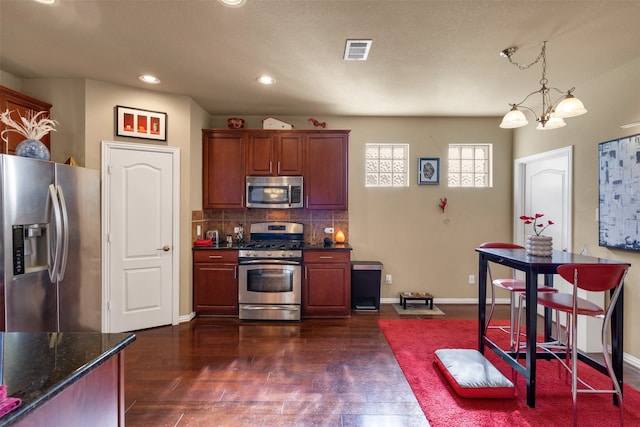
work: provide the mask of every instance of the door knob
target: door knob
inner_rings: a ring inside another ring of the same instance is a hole
[[[161,248],[160,248],[156,250],[161,250],[165,251],[165,252],[170,250],[170,246],[169,245],[165,245]]]

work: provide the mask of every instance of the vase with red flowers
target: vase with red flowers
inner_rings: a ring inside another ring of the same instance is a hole
[[[533,216],[528,216],[524,215],[519,218],[523,220],[525,225],[531,224],[533,229],[534,234],[527,235],[526,250],[527,254],[533,256],[544,256],[548,257],[552,256],[553,246],[552,237],[543,235],[541,233],[550,226],[554,224],[552,220],[544,221],[540,219],[545,215],[537,213]]]

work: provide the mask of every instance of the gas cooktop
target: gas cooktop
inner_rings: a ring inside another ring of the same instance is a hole
[[[303,242],[295,240],[258,240],[256,241],[250,241],[240,245],[239,249],[264,250],[300,250],[303,246]]]

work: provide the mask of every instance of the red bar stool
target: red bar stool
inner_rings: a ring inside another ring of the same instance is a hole
[[[568,339],[571,355],[570,366],[554,354],[565,368],[572,374],[572,389],[574,425],[577,425],[577,393],[613,393],[617,394],[620,413],[620,425],[623,425],[623,398],[621,389],[612,366],[612,362],[607,347],[607,332],[610,326],[611,317],[624,282],[624,278],[628,270],[628,266],[624,264],[570,264],[557,267],[557,272],[563,278],[574,285],[572,294],[564,293],[541,294],[538,298],[538,304],[562,312],[567,313],[570,325],[566,325],[570,334]],[[577,340],[577,323],[578,315],[584,315],[603,319],[601,335],[603,356],[605,364],[613,385],[611,389],[595,389],[578,377]],[[577,296],[577,288],[592,292],[614,291],[605,309],[591,302]],[[578,389],[578,382],[583,387]]]
[[[490,281],[492,285],[491,290],[491,305],[489,313],[486,320],[485,329],[494,328],[500,329],[510,334],[510,351],[516,351],[519,346],[519,328],[524,302],[522,297],[516,313],[516,296],[525,294],[526,288],[525,280],[517,279],[515,270],[512,270],[512,278],[504,278],[494,279],[491,270],[490,263],[488,263],[487,268]],[[490,322],[495,310],[495,288],[503,289],[510,292],[510,324],[508,328],[501,326],[490,326]],[[480,245],[480,248],[507,249],[524,249],[524,247],[513,243],[495,242],[485,242]],[[545,286],[538,286],[538,293],[558,292],[556,288]]]

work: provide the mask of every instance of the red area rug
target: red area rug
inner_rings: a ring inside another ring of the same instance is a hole
[[[430,320],[378,320],[379,324],[423,411],[432,426],[553,426],[573,424],[570,377],[565,383],[564,370],[560,378],[558,372],[558,362],[539,360],[537,366],[536,408],[529,408],[526,404],[526,385],[522,376],[518,374],[516,380],[517,394],[515,399],[467,399],[457,396],[434,363],[434,351],[440,348],[477,348],[477,320]],[[619,424],[619,408],[613,405],[611,395],[581,394],[578,398],[578,425],[583,426],[614,426]],[[624,420],[626,425],[640,425],[640,392],[624,385]],[[597,388],[608,388],[607,377],[580,362],[578,370],[581,376]],[[512,378],[511,368],[489,349],[484,355],[508,378]],[[500,344],[508,344],[508,335],[496,329],[490,332],[490,337]]]

